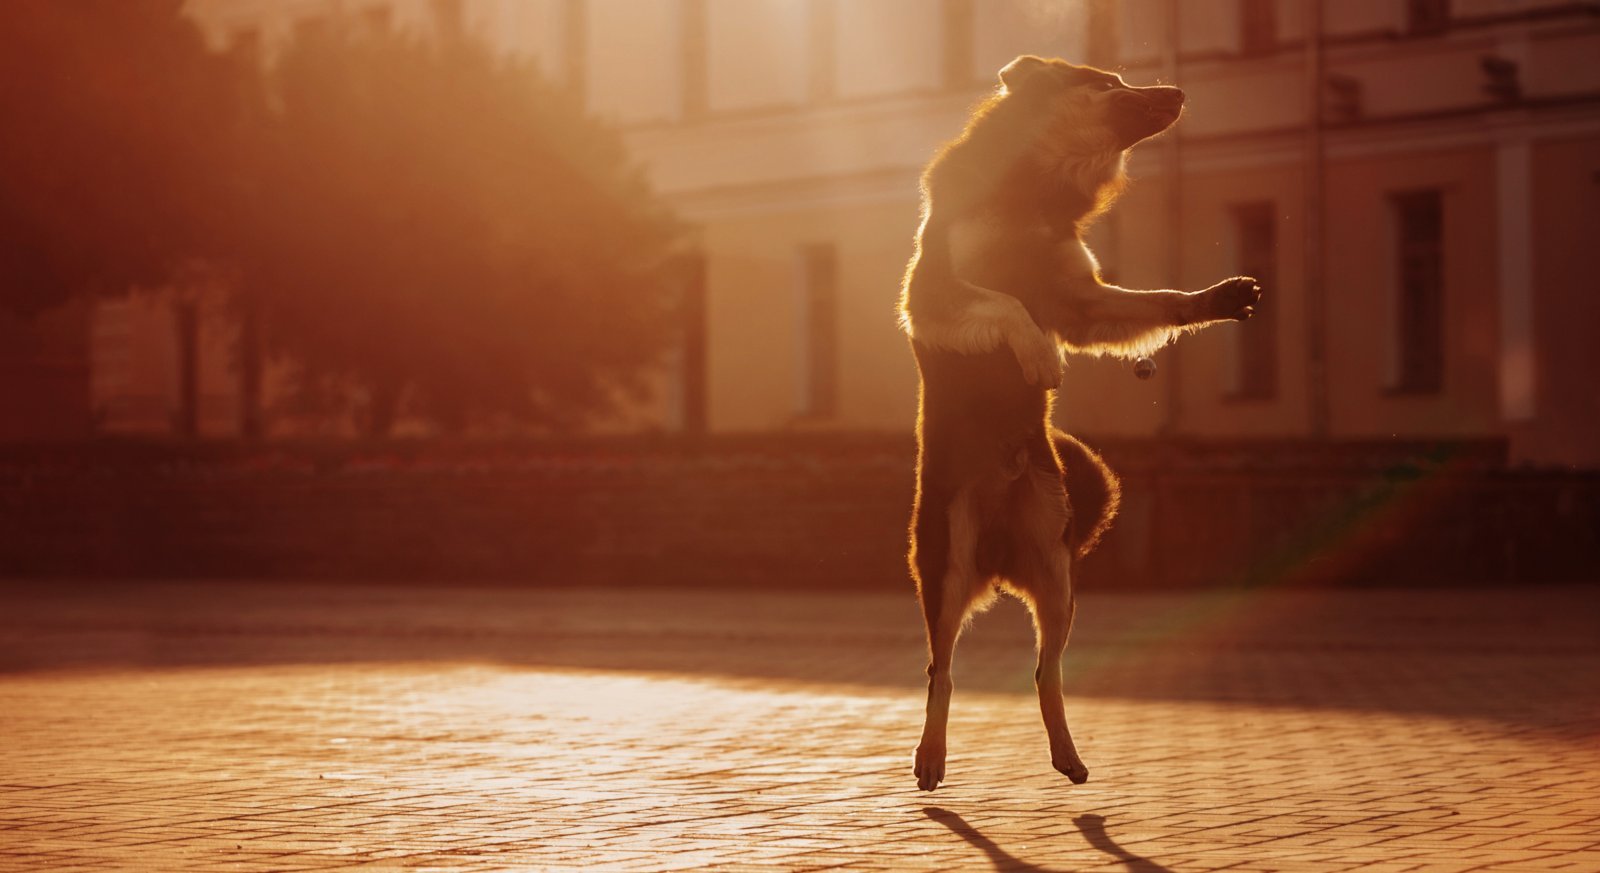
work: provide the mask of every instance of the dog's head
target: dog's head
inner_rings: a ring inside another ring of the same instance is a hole
[[[1028,150],[1045,169],[1059,172],[1088,196],[1120,179],[1124,153],[1134,145],[1169,128],[1181,115],[1185,96],[1180,89],[1168,86],[1131,87],[1117,75],[1093,67],[1076,65],[1060,60],[1027,55],[1016,58],[999,72],[1004,100],[1024,102],[1037,123]]]
[[[1179,88],[1167,86],[1134,87],[1125,83],[1118,75],[1092,67],[1075,65],[1061,60],[1026,55],[1018,57],[1000,71],[999,78],[1008,94],[1039,102],[1053,118],[1055,131],[1087,148],[1122,151],[1169,128],[1181,114],[1185,96]]]

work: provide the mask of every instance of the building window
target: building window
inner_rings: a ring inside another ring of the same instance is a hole
[[[1238,399],[1262,400],[1276,397],[1278,385],[1277,320],[1275,306],[1267,306],[1247,322],[1235,328],[1235,351],[1228,395]],[[1278,294],[1277,245],[1277,210],[1274,202],[1264,201],[1236,205],[1230,210],[1234,231],[1235,259],[1239,273],[1256,278],[1265,287]]]
[[[433,0],[433,13],[434,21],[439,33],[447,38],[459,38],[464,32],[465,19],[462,0]]]
[[[1393,195],[1392,201],[1396,238],[1396,350],[1392,386],[1395,391],[1406,393],[1431,393],[1442,388],[1444,353],[1443,333],[1444,315],[1443,311],[1442,202],[1440,193],[1436,188]]]
[[[837,255],[833,244],[815,244],[801,247],[798,260],[798,342],[800,357],[798,369],[797,402],[799,416],[803,419],[832,419],[837,411],[838,378]]]
[[[706,0],[682,0],[682,29],[680,49],[682,76],[682,115],[685,120],[701,119],[707,111],[709,87],[708,70],[708,26]]]
[[[322,42],[330,35],[331,27],[328,16],[318,14],[305,17],[293,22],[293,37],[296,42],[302,44],[313,44]]]
[[[1106,69],[1114,68],[1118,59],[1119,32],[1118,27],[1118,12],[1115,0],[1089,0],[1087,11],[1087,34],[1086,57],[1090,65]]]
[[[809,6],[810,54],[810,65],[808,91],[810,99],[819,102],[833,100],[837,95],[837,6],[829,0],[814,0]]]
[[[1436,34],[1447,29],[1450,22],[1450,0],[1407,0],[1407,32],[1416,35]]]
[[[1275,50],[1277,43],[1277,23],[1276,8],[1277,0],[1242,0],[1240,7],[1240,51],[1244,54],[1265,54]]]
[[[562,41],[563,73],[564,83],[579,105],[585,105],[587,97],[588,23],[584,0],[564,0],[561,12],[561,18],[563,26]]]
[[[972,85],[975,78],[974,35],[974,0],[943,0],[942,6],[943,58],[943,83],[946,89],[961,89]]]
[[[1360,120],[1364,113],[1364,85],[1360,79],[1344,74],[1330,73],[1325,76],[1325,87],[1323,93],[1323,119],[1330,124],[1350,123]]]
[[[361,13],[362,25],[366,32],[374,34],[386,34],[392,29],[392,9],[387,6],[373,6],[367,8]]]

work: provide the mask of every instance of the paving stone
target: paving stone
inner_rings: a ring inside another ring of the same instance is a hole
[[[1600,870],[1600,609],[1584,589],[1496,591],[1262,591],[1227,595],[1084,593],[1068,662],[1069,714],[1092,780],[1074,787],[1052,770],[1034,696],[1027,616],[1011,605],[981,618],[958,649],[949,782],[934,793],[919,793],[908,770],[922,715],[922,632],[913,598],[809,592],[531,591],[246,584],[62,584],[0,588],[0,870],[763,870],[877,869],[1419,871]]]

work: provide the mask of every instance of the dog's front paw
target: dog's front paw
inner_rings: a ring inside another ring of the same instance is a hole
[[[1060,353],[1055,344],[1045,334],[1030,323],[1028,329],[1015,332],[1007,338],[1022,371],[1023,375],[1028,384],[1051,389],[1060,387],[1062,378]]]
[[[1252,316],[1262,294],[1262,288],[1256,279],[1249,277],[1233,277],[1208,288],[1204,293],[1204,312],[1206,320],[1246,320]]]

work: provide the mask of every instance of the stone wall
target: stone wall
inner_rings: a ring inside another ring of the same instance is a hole
[[[15,577],[137,577],[398,580],[525,585],[678,585],[742,587],[905,588],[905,529],[913,488],[913,446],[905,439],[844,434],[740,438],[364,444],[99,444],[0,448],[0,575]],[[1204,586],[1289,583],[1469,585],[1592,580],[1600,557],[1600,474],[1505,470],[1502,444],[1108,442],[1102,450],[1124,479],[1124,513],[1101,548],[1078,568],[1085,584],[1116,586]]]

